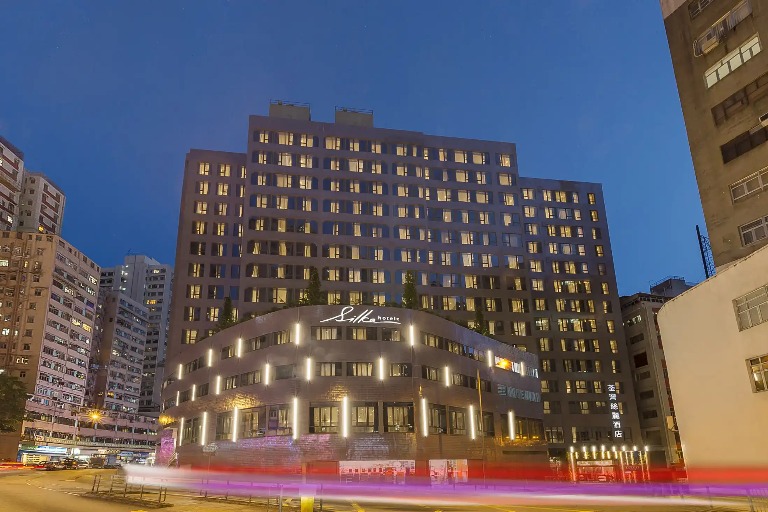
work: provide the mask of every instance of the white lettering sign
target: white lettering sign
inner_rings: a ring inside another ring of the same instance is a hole
[[[620,413],[617,395],[616,384],[608,384],[607,386],[609,406],[611,413],[613,433],[614,438],[623,438],[623,432],[621,429]]]
[[[395,316],[375,314],[373,309],[366,309],[356,313],[354,306],[345,306],[338,315],[320,321],[321,323],[334,322],[356,324],[379,325],[385,324],[390,325],[401,325],[400,316]]]

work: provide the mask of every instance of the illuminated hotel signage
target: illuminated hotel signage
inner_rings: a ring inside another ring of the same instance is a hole
[[[502,396],[506,396],[517,399],[534,402],[541,402],[541,393],[525,390],[523,390],[501,384],[497,384],[497,393]]]
[[[373,309],[366,309],[358,311],[352,306],[344,306],[338,315],[321,320],[320,323],[333,322],[353,324],[376,325],[401,325],[400,316],[392,316],[375,314]]]
[[[609,407],[611,414],[613,433],[613,438],[623,438],[623,433],[621,425],[620,413],[615,384],[607,384],[608,398]]]

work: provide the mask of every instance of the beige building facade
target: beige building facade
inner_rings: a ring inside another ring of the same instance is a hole
[[[675,412],[682,442],[682,447],[690,478],[696,479],[704,470],[714,468],[761,468],[768,459],[768,445],[760,441],[764,436],[764,425],[768,418],[768,248],[763,248],[736,262],[713,277],[666,303],[659,313],[658,318],[665,342],[664,346],[671,385],[675,395]]]
[[[749,254],[768,243],[768,166],[768,69],[768,52],[764,51],[768,34],[768,5],[758,0],[691,0],[687,1],[663,0],[662,11],[693,161],[715,265],[721,267]]]

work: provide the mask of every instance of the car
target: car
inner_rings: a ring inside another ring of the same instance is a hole
[[[42,463],[35,466],[36,470],[48,471],[52,471],[56,470],[63,469],[63,465],[57,461],[47,461]]]
[[[77,464],[77,468],[80,469],[85,469],[89,468],[89,464],[88,461],[83,460],[79,460]]]
[[[75,459],[69,458],[65,458],[67,459],[62,459],[60,462],[63,467],[63,469],[78,469],[78,461]]]

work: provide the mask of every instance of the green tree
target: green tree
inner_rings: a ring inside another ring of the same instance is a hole
[[[405,276],[402,301],[402,307],[409,309],[415,309],[418,307],[419,299],[415,283],[415,277],[412,271],[408,271]]]
[[[232,301],[230,297],[226,297],[224,303],[216,328],[217,332],[225,329],[231,326],[236,324],[235,316]]]
[[[316,267],[312,266],[309,270],[309,279],[307,287],[300,302],[301,305],[322,305],[326,303],[326,299],[323,295],[321,288],[321,284],[318,271]]]
[[[19,428],[24,416],[27,393],[25,386],[21,380],[4,372],[0,374],[0,432],[11,432],[15,431]]]
[[[489,332],[485,318],[484,313],[484,305],[479,300],[476,304],[475,311],[474,327],[473,330],[485,336],[489,336]]]

